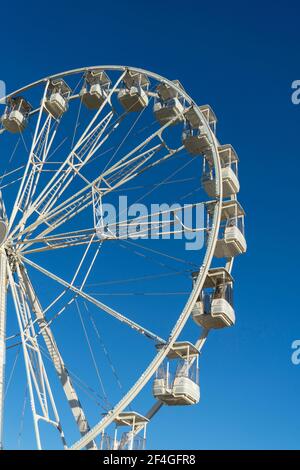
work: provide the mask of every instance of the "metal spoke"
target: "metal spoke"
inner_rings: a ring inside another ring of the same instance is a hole
[[[27,264],[31,266],[45,275],[69,289],[78,295],[96,306],[113,317],[117,319],[122,323],[126,324],[136,331],[145,336],[160,343],[165,343],[165,341],[157,335],[146,328],[131,320],[122,314],[94,298],[80,289],[69,283],[61,278],[38,265],[32,261],[28,259],[21,255],[22,260]]]
[[[88,151],[87,160],[95,153],[90,151],[92,147],[93,152],[99,148],[98,141],[102,134],[103,127],[106,128],[112,117],[112,112],[109,113],[100,124],[96,125],[93,130],[93,126],[116,88],[123,78],[124,72],[118,79],[103,103],[99,108],[97,112],[60,168],[50,181],[47,184],[35,201],[33,201],[21,219],[17,227],[11,232],[14,233],[21,228],[32,214],[40,209],[43,204],[44,209],[52,205],[68,186],[73,178],[66,181],[67,177],[74,169],[74,164],[79,166],[79,168],[86,163],[86,150],[84,146],[88,141]],[[10,222],[10,227],[12,226],[17,210],[19,202],[18,196],[17,198]],[[96,142],[92,139],[92,143],[89,139],[93,136],[94,131],[96,134]],[[82,159],[80,153],[84,148],[84,156]],[[19,193],[22,193],[23,186],[21,185]],[[65,168],[70,171],[65,172]]]
[[[183,224],[182,220],[178,217],[177,213],[182,211],[181,207],[152,213],[120,222],[110,223],[101,225],[99,221],[95,228],[78,231],[59,233],[55,235],[37,237],[33,240],[29,239],[20,240],[20,244],[25,246],[20,250],[25,254],[40,252],[88,244],[94,236],[93,243],[98,243],[102,241],[115,240],[140,239],[147,239],[151,237],[163,236],[174,234],[181,234],[185,232],[207,232],[207,227],[193,228]],[[195,208],[204,203],[197,203],[186,205],[184,209],[190,209]],[[168,214],[173,215],[174,219],[170,218],[156,221],[151,220],[155,218],[163,217]],[[41,244],[46,246],[29,249],[36,244]],[[132,224],[136,227],[140,227],[139,230],[132,231]],[[164,231],[165,227],[169,229]]]
[[[42,101],[39,112],[32,143],[30,153],[29,153],[27,162],[19,189],[12,212],[9,222],[9,230],[13,225],[14,221],[18,211],[21,207],[22,202],[27,195],[26,192],[24,195],[24,189],[28,188],[28,185],[34,174],[34,168],[32,165],[32,161],[38,140],[39,135],[40,131],[40,126],[42,119],[42,114],[46,97],[49,84],[49,81],[47,81],[44,91]],[[51,118],[49,118],[50,122],[51,124]]]
[[[49,213],[45,217],[40,217],[30,226],[22,232],[22,234],[31,233],[40,225],[44,223],[49,226],[38,236],[42,237],[50,233],[57,228],[73,218],[94,203],[95,197],[93,190],[98,193],[100,191],[97,187],[100,181],[103,181],[103,174],[91,183],[71,197],[66,201],[56,208],[56,210]],[[151,168],[164,161],[174,155],[182,149],[182,147],[171,151],[157,161],[144,167],[139,171],[132,174],[128,178],[124,178],[113,186],[99,193],[101,197],[113,191],[117,188]]]

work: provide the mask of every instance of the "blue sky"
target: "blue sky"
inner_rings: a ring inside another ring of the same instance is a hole
[[[214,333],[206,345],[201,362],[201,402],[197,407],[165,409],[150,424],[148,446],[152,448],[299,448],[300,430],[300,411],[299,400],[300,368],[291,363],[291,343],[300,337],[300,324],[297,304],[299,255],[297,245],[299,226],[299,139],[300,107],[291,103],[291,82],[300,78],[299,53],[299,3],[295,1],[285,2],[199,2],[159,1],[97,2],[92,0],[85,5],[69,1],[42,7],[40,2],[14,2],[12,9],[6,1],[1,7],[1,67],[0,78],[6,82],[9,91],[49,74],[88,65],[123,64],[141,67],[181,81],[190,95],[199,103],[210,103],[218,117],[218,137],[221,142],[234,144],[240,158],[241,201],[247,213],[246,226],[248,253],[236,261],[234,268],[237,324],[233,330]]]

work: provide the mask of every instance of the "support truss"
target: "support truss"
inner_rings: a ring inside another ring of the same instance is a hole
[[[6,359],[5,361],[6,351],[6,304],[7,276],[7,260],[6,256],[5,251],[0,249],[0,449],[3,449],[3,431],[4,407],[5,385],[5,367]]]
[[[25,366],[32,410],[37,448],[41,450],[42,446],[39,425],[41,420],[49,424],[54,426],[59,432],[64,448],[67,447],[64,435],[54,399],[38,343],[29,305],[29,301],[19,268],[17,266],[17,273],[18,281],[15,281],[12,271],[8,268],[9,281],[12,293],[18,321],[24,357]]]
[[[20,265],[19,269],[19,273],[30,302],[32,310],[36,318],[42,335],[50,357],[52,361],[62,386],[72,413],[82,436],[89,431],[90,427],[87,420],[69,374],[57,345],[50,327],[47,322],[42,308],[24,265]],[[89,449],[95,449],[96,447],[95,442],[93,441],[86,447]]]

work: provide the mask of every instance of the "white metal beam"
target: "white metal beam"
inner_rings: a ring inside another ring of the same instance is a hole
[[[5,384],[6,343],[6,309],[7,287],[7,258],[4,250],[0,247],[0,449],[3,449],[4,445],[3,441],[4,435],[3,436],[4,426],[4,406]]]
[[[13,272],[8,264],[8,275],[19,326],[24,358],[28,386],[33,417],[36,441],[38,450],[42,448],[39,425],[41,420],[54,426],[59,432],[64,448],[66,448],[66,442],[54,399],[41,354],[32,321],[30,309],[27,301],[26,294],[18,266],[16,266],[18,274],[19,284],[15,282]]]
[[[83,298],[96,306],[113,317],[117,319],[122,323],[126,324],[136,331],[151,339],[164,344],[166,340],[164,340],[154,333],[135,322],[129,319],[125,316],[103,303],[94,298],[82,290],[77,288],[61,278],[38,265],[32,261],[22,256],[22,260],[27,264],[33,267],[37,270],[41,272],[48,277],[52,279],[71,290],[79,296]]]
[[[97,186],[110,171],[108,170],[87,185],[47,214],[43,214],[33,223],[22,232],[23,235],[34,232],[33,231],[40,225],[44,223],[49,226],[37,236],[40,238],[52,232],[52,231],[84,210],[93,203],[93,191]],[[105,189],[102,194],[105,195],[113,191],[132,179],[133,179],[142,173],[171,157],[182,150],[182,146],[177,149],[172,150],[158,160],[140,168],[140,171],[131,171],[127,177],[123,177],[112,186]]]
[[[88,422],[75,389],[70,378],[68,371],[65,365],[51,329],[47,323],[42,307],[24,266],[20,264],[20,273],[30,301],[32,309],[34,313],[49,354],[61,383],[75,421],[82,436],[90,429]],[[89,449],[96,449],[96,445],[94,441],[91,441],[87,447]]]
[[[51,199],[62,193],[66,187],[62,188],[62,184],[65,182],[64,174],[64,170],[69,168],[78,150],[88,137],[90,132],[98,117],[110,99],[112,94],[122,79],[125,73],[125,71],[118,79],[103,102],[79,139],[72,150],[54,176],[49,181],[36,199],[36,200],[32,202],[30,206],[24,214],[17,226],[12,230],[12,234],[19,230],[33,213],[38,210],[45,200],[48,201],[50,195]],[[10,228],[11,228],[17,211],[18,201],[18,197],[16,202],[10,222]]]

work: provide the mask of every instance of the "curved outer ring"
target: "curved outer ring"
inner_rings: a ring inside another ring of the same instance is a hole
[[[126,66],[96,66],[94,67],[85,67],[68,71],[41,79],[6,96],[6,98],[14,96],[54,78],[59,78],[95,69],[99,70],[124,71],[128,69],[144,74],[160,82],[167,84],[181,94],[189,104],[194,106],[196,112],[203,122],[210,142],[212,146],[213,159],[216,177],[216,192],[218,199],[215,205],[211,231],[209,236],[206,253],[196,282],[187,302],[183,310],[171,332],[168,340],[165,346],[161,348],[140,377],[114,408],[97,424],[85,435],[74,444],[69,449],[78,450],[84,448],[88,443],[96,437],[125,409],[144,387],[152,377],[157,369],[166,357],[185,325],[191,313],[193,307],[200,294],[214,254],[218,236],[221,218],[221,211],[223,196],[221,174],[221,166],[218,151],[218,145],[216,137],[210,128],[205,118],[197,105],[184,90],[180,88],[171,81],[157,74],[138,68]]]

